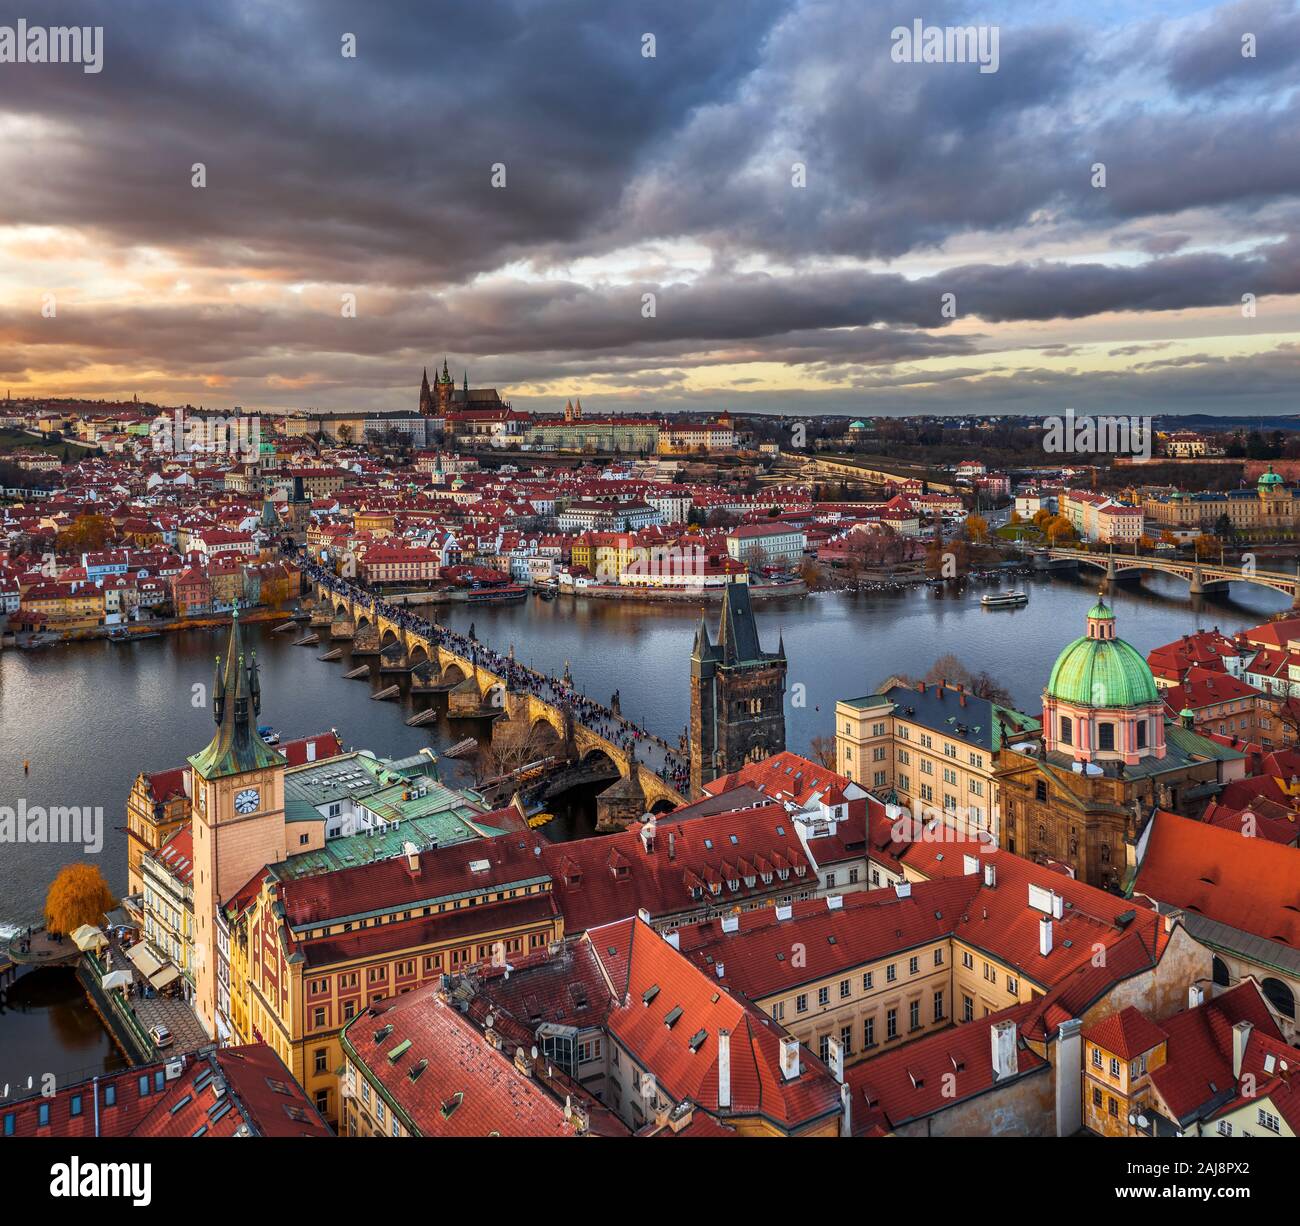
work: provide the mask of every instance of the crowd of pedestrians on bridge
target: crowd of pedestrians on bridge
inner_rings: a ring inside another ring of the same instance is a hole
[[[385,600],[358,584],[335,575],[331,570],[306,559],[299,560],[304,574],[324,588],[461,657],[501,678],[511,692],[530,695],[570,713],[574,721],[636,758],[670,784],[682,791],[689,782],[689,767],[683,757],[663,741],[577,690],[570,679],[548,676],[498,652],[477,640],[471,625],[470,634],[462,634],[420,616],[405,607]]]

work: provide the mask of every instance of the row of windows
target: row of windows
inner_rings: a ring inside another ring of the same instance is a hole
[[[876,1016],[862,1020],[862,1050],[866,1052],[877,1045]],[[898,1009],[891,1007],[885,1011],[885,1042],[899,1037],[898,1020]],[[908,1004],[908,1019],[909,1033],[922,1028],[921,1013],[921,1002],[918,998]],[[932,1019],[936,1024],[945,1020],[944,995],[942,990],[934,992],[932,999]],[[853,1054],[853,1026],[845,1025],[840,1028],[839,1038],[845,1058]],[[830,1058],[830,1033],[819,1037],[819,1056],[826,1063]]]
[[[853,994],[853,977],[845,977],[838,982],[838,1000],[851,999]],[[803,1014],[809,1010],[809,993],[798,993],[795,998],[795,1014]],[[819,1008],[830,1005],[832,988],[827,985],[817,989],[817,1001]],[[870,992],[875,988],[874,971],[866,971],[861,974],[862,992]],[[885,983],[894,983],[898,981],[898,963],[889,963],[885,969]],[[936,967],[944,966],[944,949],[937,946],[932,952],[932,964]],[[920,955],[913,955],[908,962],[908,975],[920,974]],[[772,1005],[773,1018],[783,1021],[785,1001]]]

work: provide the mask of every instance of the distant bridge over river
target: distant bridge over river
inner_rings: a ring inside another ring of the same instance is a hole
[[[1209,563],[1203,561],[1117,553],[1101,553],[1075,549],[1053,548],[1037,552],[1051,560],[1073,561],[1102,570],[1110,581],[1150,571],[1174,575],[1189,582],[1189,594],[1194,596],[1224,590],[1233,582],[1250,583],[1282,592],[1291,598],[1293,608],[1300,610],[1300,575],[1282,571]]]

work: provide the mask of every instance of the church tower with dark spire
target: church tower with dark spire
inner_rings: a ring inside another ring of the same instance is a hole
[[[700,618],[691,657],[690,780],[692,796],[701,794],[704,783],[785,750],[784,696],[787,665],[783,642],[775,653],[762,651],[748,588],[746,583],[732,582],[725,585],[717,643],[711,641],[706,618]]]
[[[436,388],[437,415],[444,417],[452,408],[454,388],[454,381],[450,375],[446,356],[444,360],[442,371],[437,377]]]
[[[428,380],[427,367],[424,369],[419,400],[419,410],[420,416],[431,417],[436,415],[433,394]]]
[[[287,762],[258,732],[261,692],[255,652],[245,652],[237,609],[232,618],[225,659],[217,657],[212,702],[216,732],[206,748],[188,759],[192,770],[192,811],[195,1005],[198,1017],[210,1036],[220,1042],[229,1040],[229,974],[222,975],[224,925],[222,907],[268,865],[286,858],[284,779]]]

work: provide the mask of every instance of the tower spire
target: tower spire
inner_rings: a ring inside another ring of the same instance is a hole
[[[261,707],[260,679],[255,651],[246,656],[237,606],[233,612],[225,658],[217,657],[214,681],[213,716],[218,729],[208,746],[189,760],[204,779],[241,773],[280,764],[284,761],[277,752],[265,743],[257,730],[257,720]]]

